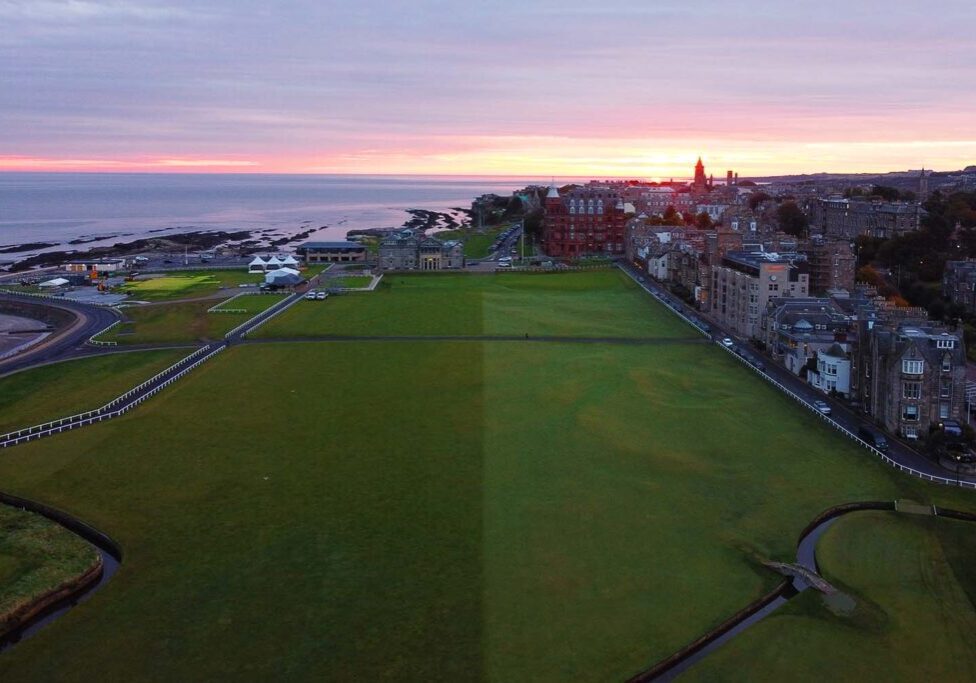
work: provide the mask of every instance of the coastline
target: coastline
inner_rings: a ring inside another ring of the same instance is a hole
[[[131,255],[146,251],[175,253],[185,250],[236,249],[239,256],[248,256],[257,252],[275,251],[282,247],[307,240],[320,230],[330,229],[330,226],[308,227],[307,222],[284,234],[276,229],[246,230],[193,230],[162,236],[146,237],[126,242],[117,242],[109,246],[95,246],[88,248],[54,250],[31,255],[9,263],[7,272],[16,273],[57,265],[74,258],[108,258]],[[470,219],[471,209],[452,207],[443,211],[415,208],[403,209],[410,217],[399,227],[347,229],[345,239],[361,236],[382,237],[402,229],[411,229],[422,232],[459,229]],[[7,245],[0,249],[0,254],[15,254],[43,247],[64,246],[78,246],[99,240],[80,237],[65,242],[57,243],[34,243],[22,245]],[[169,229],[156,229],[148,232],[163,232]],[[135,233],[122,233],[129,236]]]

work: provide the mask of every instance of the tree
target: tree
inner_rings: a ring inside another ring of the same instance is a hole
[[[769,194],[761,191],[750,194],[748,201],[749,210],[755,211],[760,204],[772,198]]]
[[[674,206],[668,206],[663,215],[665,225],[680,225],[683,221],[681,216]]]
[[[879,197],[887,201],[895,201],[901,198],[901,193],[897,188],[880,185],[874,185],[870,193],[872,196]]]
[[[707,230],[713,227],[713,222],[711,218],[707,212],[703,211],[696,216],[695,221],[696,227],[703,230]]]
[[[793,201],[785,201],[777,208],[777,216],[781,229],[788,234],[798,237],[805,237],[808,227],[808,220],[806,216],[797,204]]]

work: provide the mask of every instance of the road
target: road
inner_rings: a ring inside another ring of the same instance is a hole
[[[877,431],[878,427],[853,411],[846,405],[818,391],[785,368],[766,357],[742,339],[738,338],[730,331],[683,302],[630,263],[618,262],[620,267],[651,295],[665,298],[673,308],[689,318],[709,327],[713,338],[717,340],[727,336],[735,340],[735,347],[744,359],[763,363],[764,369],[763,374],[779,382],[808,403],[818,400],[824,401],[832,407],[829,420],[856,434],[861,426],[867,426]],[[976,477],[959,474],[942,466],[886,433],[889,449],[886,455],[900,465],[911,468],[928,475],[976,483]]]
[[[91,347],[86,347],[85,343],[92,335],[96,334],[118,320],[120,316],[114,309],[88,305],[67,300],[63,301],[3,293],[0,297],[0,301],[27,303],[52,307],[68,311],[75,316],[75,321],[66,328],[58,331],[39,344],[0,363],[0,374],[5,374],[32,366],[85,355],[90,355],[94,352]]]

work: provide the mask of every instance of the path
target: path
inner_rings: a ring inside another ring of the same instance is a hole
[[[5,374],[37,365],[89,354],[91,350],[84,345],[88,339],[120,319],[119,313],[111,309],[76,302],[44,299],[22,295],[3,293],[0,297],[0,301],[29,304],[60,309],[70,312],[76,319],[65,328],[56,332],[41,342],[25,351],[0,362],[0,374]]]

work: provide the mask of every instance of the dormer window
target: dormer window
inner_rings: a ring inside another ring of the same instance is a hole
[[[924,361],[920,360],[909,360],[903,360],[902,371],[905,374],[919,375],[923,374],[924,366]]]
[[[950,338],[951,339],[940,339],[936,340],[936,347],[939,349],[953,349],[955,340]]]

